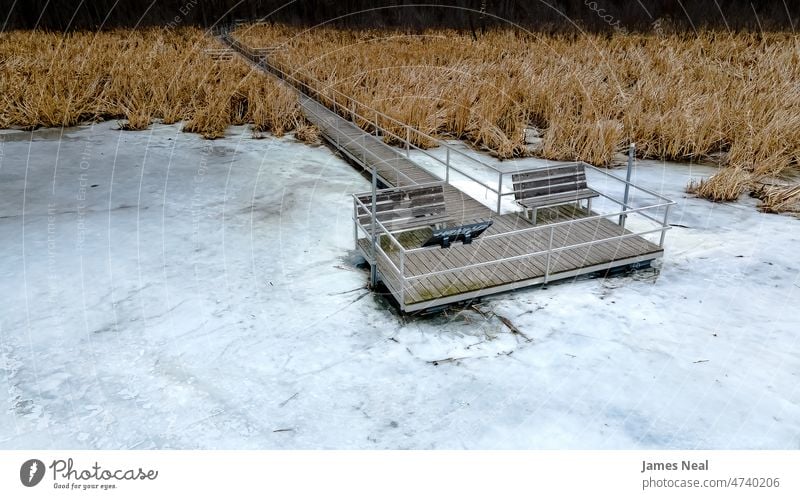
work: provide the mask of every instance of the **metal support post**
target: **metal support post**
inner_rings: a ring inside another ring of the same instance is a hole
[[[668,225],[668,217],[671,206],[670,204],[667,204],[665,208],[664,222],[662,228],[660,239],[659,246],[663,248],[665,237],[666,232]]]
[[[554,229],[552,226],[550,229],[550,234],[548,248],[545,273],[544,278],[544,285],[548,284],[549,277],[549,273],[551,257],[552,249],[554,234]]]
[[[373,164],[372,171],[371,211],[371,246],[372,260],[370,270],[370,288],[374,289],[377,283],[377,249],[376,226],[376,202],[377,180],[377,173],[376,168]]]
[[[450,171],[450,151],[449,146],[446,150],[446,183],[449,183]]]
[[[624,229],[627,215],[630,185],[635,154],[635,143],[631,143],[629,147],[626,177],[626,182],[624,190],[623,203],[623,212],[619,218],[619,225]]]
[[[400,248],[400,264],[399,268],[400,272],[400,302],[401,306],[404,305],[404,300],[406,281],[404,274],[404,252],[405,254],[404,248]]]
[[[502,192],[503,175],[501,171],[498,174],[498,190],[497,194],[498,198],[497,203],[497,214],[499,215],[501,210]]]

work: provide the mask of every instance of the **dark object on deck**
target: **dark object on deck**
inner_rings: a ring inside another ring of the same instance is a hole
[[[473,238],[480,236],[486,229],[492,225],[493,221],[489,221],[433,231],[433,235],[422,245],[425,247],[439,244],[443,248],[448,248],[452,242],[461,240],[465,244],[471,244]]]

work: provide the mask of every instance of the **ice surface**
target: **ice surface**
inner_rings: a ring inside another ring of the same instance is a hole
[[[790,217],[757,213],[751,198],[730,204],[713,204],[682,193],[687,180],[712,173],[708,167],[640,162],[634,180],[677,200],[660,270],[532,288],[483,300],[480,309],[453,310],[431,317],[400,317],[384,299],[363,289],[367,276],[353,250],[350,193],[368,190],[369,182],[325,147],[309,148],[290,137],[253,140],[246,128],[231,128],[227,138],[209,142],[168,125],[141,132],[119,132],[109,123],[57,131],[0,133],[0,386],[5,386],[5,408],[0,413],[0,448],[745,448],[800,449],[800,311],[800,222]],[[508,319],[529,339],[513,334],[492,312]]]

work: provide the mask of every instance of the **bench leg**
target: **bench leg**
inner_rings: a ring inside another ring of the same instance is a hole
[[[587,210],[589,213],[590,216],[591,214],[592,198],[587,198]]]
[[[533,208],[532,213],[532,217],[531,221],[534,226],[537,225],[537,222],[538,208]]]

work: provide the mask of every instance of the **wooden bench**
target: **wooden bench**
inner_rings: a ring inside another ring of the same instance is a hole
[[[549,207],[572,203],[578,203],[582,200],[587,200],[587,209],[591,211],[591,199],[600,196],[597,192],[587,186],[585,171],[583,163],[577,162],[554,165],[512,174],[512,185],[515,198],[518,204],[526,208],[526,212],[535,225],[538,208]]]
[[[389,231],[400,231],[434,225],[445,221],[449,218],[446,213],[444,193],[442,184],[432,186],[394,188],[379,190],[376,197],[376,217]],[[369,227],[371,223],[371,209],[372,197],[371,192],[356,194],[357,199],[365,206],[356,205],[356,214],[359,224],[365,227]]]

